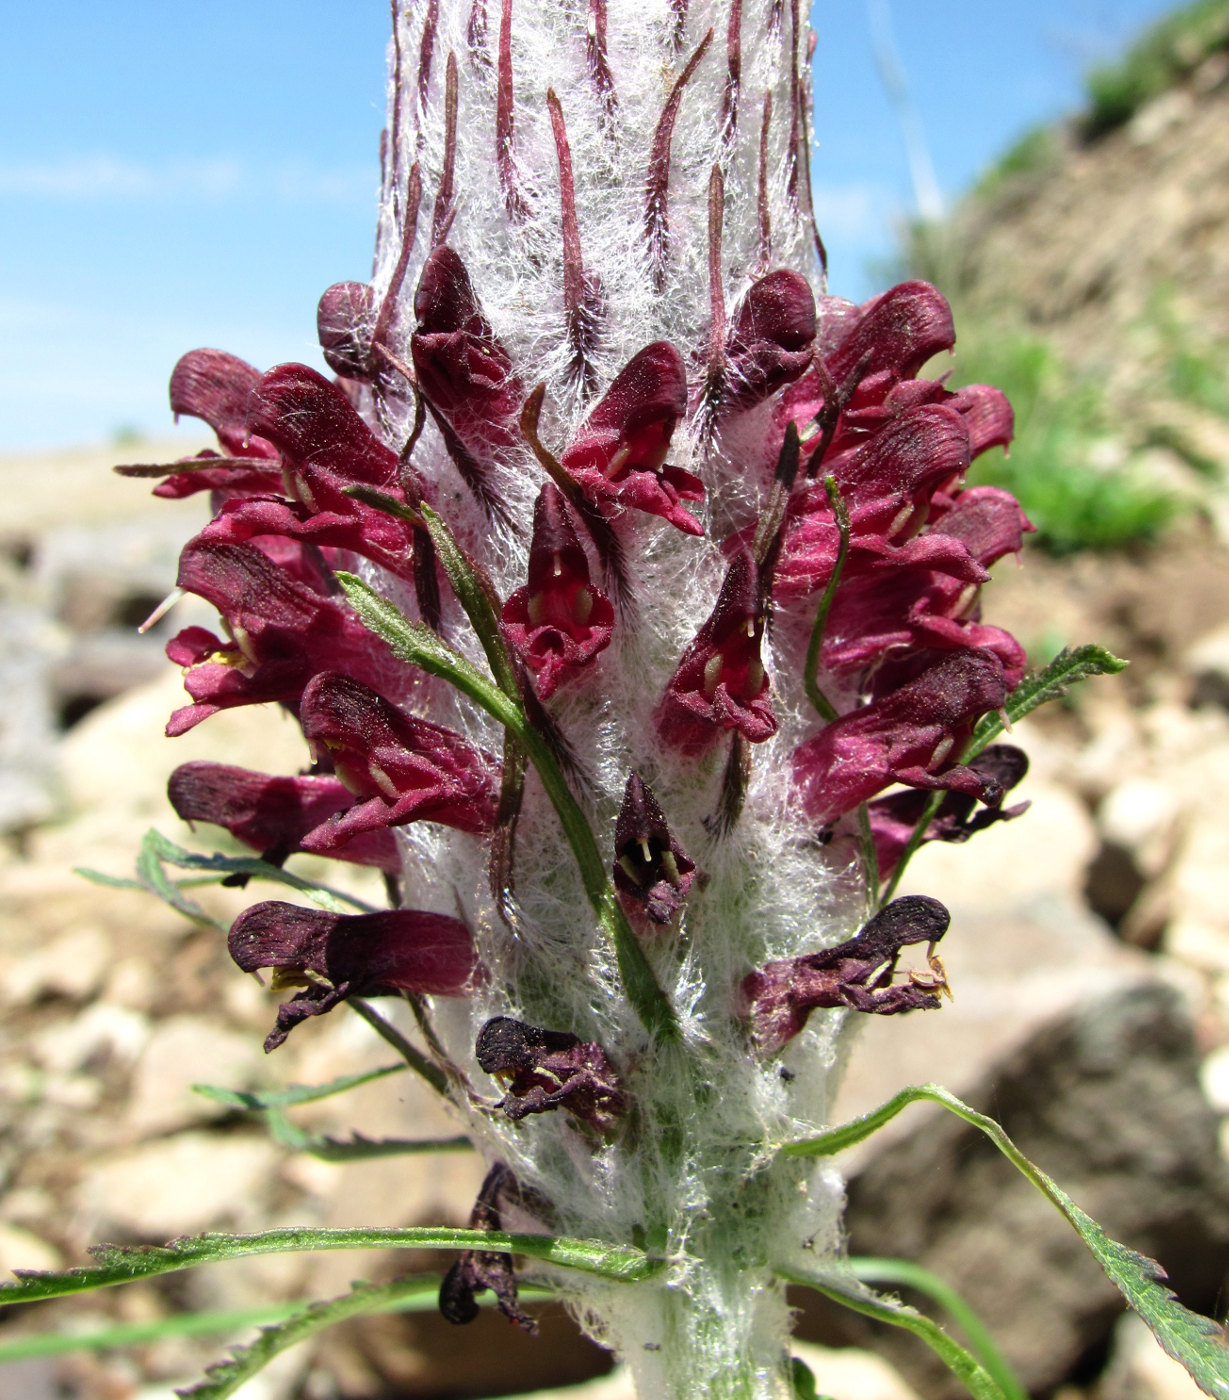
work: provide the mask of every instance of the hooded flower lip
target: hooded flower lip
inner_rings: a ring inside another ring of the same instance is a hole
[[[1018,554],[1023,546],[1023,535],[1035,529],[1013,496],[1005,490],[991,486],[979,486],[965,489],[956,496],[950,509],[931,526],[930,534],[947,536],[962,542],[974,559],[987,568],[1009,553]]]
[[[330,665],[343,665],[358,676],[393,677],[403,670],[383,645],[377,643],[351,610],[310,586],[285,567],[251,544],[222,544],[196,539],[181,551],[178,586],[209,601],[223,617],[233,640],[224,643],[203,627],[191,627],[177,634],[167,645],[167,657],[186,669],[184,685],[195,703],[174,712],[166,729],[169,736],[179,735],[219,710],[253,703],[278,702],[295,705],[312,675]]]
[[[532,1026],[509,1017],[498,1017],[485,1023],[477,1039],[475,1055],[484,1072],[502,1079],[508,1092],[499,1105],[512,1121],[561,1107],[603,1135],[610,1135],[627,1106],[610,1059],[598,1043],[581,1041],[576,1035]]]
[[[657,711],[657,727],[665,744],[685,754],[696,755],[711,747],[722,731],[735,730],[751,743],[764,742],[777,732],[777,723],[768,698],[768,678],[759,656],[764,622],[759,599],[759,572],[751,555],[743,549],[731,559],[714,609],[682,657]]]
[[[733,314],[727,335],[724,370],[716,413],[718,420],[731,412],[749,410],[804,373],[811,361],[818,322],[814,298],[807,280],[789,269],[776,270],[754,282]]]
[[[317,308],[317,334],[324,360],[339,376],[363,381],[372,377],[371,352],[373,335],[377,314],[373,287],[366,283],[348,281],[331,285],[321,296]]]
[[[274,776],[215,762],[197,761],[178,766],[168,781],[168,799],[180,818],[192,824],[200,820],[226,828],[237,839],[261,853],[264,860],[279,865],[292,853],[302,850],[301,841],[312,830],[353,804],[353,794],[333,775]],[[392,831],[379,831],[358,836],[331,852],[336,858],[400,874],[403,863]]]
[[[547,700],[568,677],[591,662],[610,643],[615,615],[609,599],[592,584],[588,561],[572,521],[570,507],[553,483],[544,484],[535,504],[533,532],[528,565],[528,586],[513,593],[503,607],[502,616],[508,637],[529,670],[534,673],[539,698]]]
[[[659,925],[668,924],[682,908],[693,880],[696,867],[667,825],[665,815],[650,787],[633,771],[628,778],[615,832],[614,882],[626,910]]]
[[[915,378],[925,363],[940,351],[951,349],[955,343],[955,330],[950,305],[938,290],[926,282],[914,280],[900,283],[858,308],[849,330],[832,353],[824,357],[831,379],[840,384],[868,354],[862,393],[873,393],[876,377],[887,374],[893,382]]]
[[[888,878],[898,865],[914,829],[924,812],[930,796],[924,790],[898,792],[867,804],[880,875]],[[975,813],[976,799],[966,793],[947,792],[922,837],[922,841],[965,842],[974,834],[1002,820],[1011,820],[1023,814],[1031,804],[1026,801],[1008,808],[1000,805],[979,807]],[[1022,751],[1012,745],[991,745],[968,763],[969,769],[986,781],[989,790],[997,789],[1001,796],[1019,784],[1028,771],[1028,759]]]
[[[981,715],[1002,708],[1006,695],[1003,667],[997,656],[982,650],[962,650],[935,661],[914,677],[859,709],[839,717],[795,751],[792,762],[794,782],[807,817],[825,826],[894,782],[925,789],[951,789],[993,802],[1002,795],[993,782],[967,767],[950,763],[971,734],[973,724]]]
[[[430,405],[447,420],[466,448],[481,459],[516,446],[518,439],[515,428],[520,406],[521,387],[513,372],[511,360],[482,312],[464,262],[452,248],[441,244],[426,259],[414,297],[414,311],[419,324],[411,337],[411,354],[421,390]]]
[[[302,993],[279,1007],[276,1025],[265,1041],[266,1052],[277,1048],[300,1021],[325,1013],[348,997],[395,995],[406,992],[444,996],[463,996],[468,992],[479,967],[468,927],[452,916],[413,910],[391,910],[359,915],[344,915],[268,900],[249,908],[233,923],[228,940],[229,955],[244,972],[275,969],[274,989],[302,984]]]
[[[940,901],[924,896],[905,896],[892,901],[872,917],[855,937],[825,951],[770,963],[747,977],[740,987],[740,1010],[749,1023],[756,1046],[764,1053],[776,1052],[803,1029],[812,1009],[846,1007],[862,1012],[889,1015],[916,1009],[935,1009],[941,1004],[937,992],[947,987],[938,964],[932,964],[932,975],[914,974],[907,983],[892,984],[901,950],[911,944],[938,942],[947,930],[950,916]]]
[[[682,357],[672,344],[661,340],[644,347],[625,365],[562,455],[560,463],[591,500],[600,505],[616,504],[659,516],[687,534],[701,535],[704,527],[680,502],[703,500],[703,485],[697,476],[665,462],[673,432],[687,409],[687,382]]]
[[[304,690],[298,713],[305,737],[314,748],[326,750],[341,781],[363,801],[332,817],[302,838],[303,849],[329,855],[356,836],[423,819],[472,833],[488,833],[495,824],[498,771],[492,759],[453,731],[398,709],[371,688],[350,676],[325,672],[314,677]]]
[[[479,1308],[474,1295],[489,1289],[494,1293],[501,1312],[530,1335],[537,1335],[538,1323],[519,1307],[517,1285],[511,1256],[506,1253],[480,1250],[465,1250],[441,1281],[438,1303],[442,1317],[455,1325],[466,1325],[477,1317]],[[469,1227],[473,1230],[496,1231],[502,1229],[501,1194],[517,1185],[511,1173],[502,1163],[496,1163],[487,1173],[470,1216]]]

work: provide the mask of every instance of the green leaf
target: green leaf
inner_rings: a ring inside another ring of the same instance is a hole
[[[790,1363],[790,1376],[792,1384],[794,1400],[827,1400],[818,1395],[816,1379],[808,1365],[798,1357],[792,1357]]]
[[[318,1101],[394,1074],[403,1073],[409,1066],[401,1062],[360,1073],[340,1076],[321,1085],[290,1085],[286,1089],[264,1092],[244,1091],[203,1084],[192,1085],[192,1091],[207,1099],[237,1110],[256,1111]]]
[[[277,1253],[373,1248],[466,1250],[476,1248],[491,1252],[518,1253],[558,1267],[575,1269],[618,1282],[637,1282],[654,1276],[665,1264],[634,1247],[566,1237],[461,1229],[447,1227],[324,1229],[293,1227],[246,1235],[207,1234],[174,1240],[163,1246],[100,1246],[91,1250],[97,1264],[60,1272],[18,1271],[18,1282],[0,1285],[0,1306],[70,1295],[239,1257]]]
[[[1023,1176],[1051,1201],[1075,1229],[1108,1277],[1118,1288],[1129,1306],[1140,1315],[1164,1350],[1184,1367],[1202,1390],[1216,1400],[1229,1398],[1229,1351],[1224,1327],[1184,1307],[1164,1285],[1165,1274],[1156,1262],[1109,1238],[1097,1223],[1070,1199],[1055,1182],[1025,1157],[995,1121],[968,1106],[937,1084],[907,1087],[876,1110],[817,1137],[787,1145],[780,1150],[787,1156],[828,1156],[866,1138],[910,1104],[919,1101],[934,1101],[983,1133]]]
[[[271,1136],[279,1145],[298,1151],[302,1151],[322,1160],[337,1162],[364,1160],[395,1155],[419,1155],[439,1152],[473,1151],[473,1142],[464,1135],[449,1138],[416,1140],[395,1138],[370,1139],[357,1132],[349,1139],[341,1140],[328,1136],[308,1133],[292,1124],[279,1109],[267,1110],[266,1119]]]
[[[942,1307],[964,1334],[974,1353],[1008,1400],[1030,1400],[989,1330],[969,1303],[943,1279],[916,1263],[901,1259],[855,1257],[848,1260],[851,1273],[861,1283],[910,1287],[924,1294]]]
[[[230,875],[241,874],[285,885],[304,894],[320,907],[334,913],[344,913],[355,908],[363,912],[374,912],[375,906],[354,896],[296,875],[256,857],[229,857],[219,854],[202,854],[188,851],[152,828],[146,835],[144,842],[160,861],[178,868],[210,872],[222,878]]]
[[[455,685],[516,736],[530,759],[556,811],[577,862],[585,891],[602,929],[612,942],[625,992],[643,1025],[660,1040],[677,1040],[680,1034],[677,1019],[621,908],[591,828],[547,744],[529,722],[519,701],[501,690],[431,632],[406,618],[399,610],[354,575],[339,570],[336,577],[365,626],[383,638],[397,656]]]
[[[113,876],[87,867],[73,867],[71,872],[92,883],[109,888],[133,890],[149,893],[148,886],[136,879]]]
[[[229,1334],[250,1327],[289,1319],[311,1305],[307,1299],[259,1308],[175,1314],[149,1322],[120,1325],[83,1331],[46,1332],[14,1337],[0,1343],[0,1365],[83,1350],[109,1350],[143,1345],[173,1336],[196,1336]],[[435,1310],[441,1277],[437,1275],[415,1275],[422,1283],[422,1292],[408,1292],[371,1311],[414,1312]],[[521,1302],[548,1301],[555,1296],[554,1290],[540,1285],[523,1285],[517,1290]],[[495,1306],[494,1296],[485,1293],[474,1300],[481,1306]]]
[[[136,861],[136,876],[142,886],[180,913],[196,922],[203,923],[225,933],[227,926],[210,916],[194,901],[187,896],[170,880],[162,866],[159,847],[161,839],[158,833],[150,829],[144,836]]]
[[[1073,685],[1094,676],[1120,673],[1129,663],[1096,644],[1086,644],[1072,649],[1064,648],[1046,667],[1025,677],[1007,698],[1004,708],[1011,723],[1018,721],[1042,705],[1065,696]],[[985,716],[975,730],[972,742],[961,761],[974,757],[1004,731],[1003,719],[998,714]]]
[[[821,1274],[778,1268],[778,1276],[789,1282],[810,1288],[863,1315],[908,1330],[929,1346],[961,1381],[976,1400],[1005,1400],[1003,1392],[980,1363],[929,1318],[895,1299],[876,1294],[849,1274],[835,1270]]]

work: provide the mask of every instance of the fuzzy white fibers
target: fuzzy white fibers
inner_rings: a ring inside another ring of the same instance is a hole
[[[500,1092],[472,1060],[474,1037],[487,1018],[502,1013],[600,1042],[621,1069],[634,1108],[626,1132],[603,1148],[559,1111],[512,1124],[496,1111],[470,1109],[470,1126],[482,1149],[551,1201],[558,1231],[613,1241],[646,1240],[672,1261],[658,1284],[633,1288],[558,1279],[593,1332],[633,1361],[643,1396],[705,1394],[769,1395],[783,1394],[787,1311],[770,1269],[805,1246],[819,1256],[837,1250],[842,1189],[832,1173],[773,1160],[773,1147],[827,1121],[844,1013],[819,1013],[782,1058],[758,1062],[734,1013],[734,990],[752,967],[840,942],[858,926],[865,891],[850,843],[821,847],[789,799],[788,755],[818,727],[802,696],[799,629],[782,625],[764,645],[781,732],[755,749],[745,812],[728,837],[709,836],[727,745],[683,761],[660,745],[653,713],[682,651],[712,608],[724,569],[716,541],[755,518],[766,493],[761,449],[766,407],[706,447],[691,421],[676,431],[671,459],[705,479],[704,538],[687,537],[656,517],[628,514],[621,521],[637,602],[587,676],[561,692],[551,707],[590,778],[584,801],[606,858],[629,769],[652,785],[673,830],[702,871],[678,925],[646,940],[647,953],[684,1026],[681,1049],[653,1048],[622,993],[612,952],[594,920],[553,810],[531,774],[516,836],[514,932],[495,914],[480,843],[436,827],[411,827],[405,837],[406,904],[461,911],[476,931],[490,979],[469,1005],[437,1004],[438,1031],[481,1095]],[[399,256],[410,167],[417,161],[424,195],[393,328],[392,347],[408,361],[413,292],[425,256],[445,158],[445,71],[451,53],[459,70],[454,217],[446,241],[463,258],[484,311],[526,390],[546,383],[542,437],[557,454],[618,371],[644,345],[666,338],[680,350],[698,387],[709,334],[708,191],[714,164],[724,175],[723,294],[729,312],[750,285],[762,244],[759,201],[761,122],[771,96],[766,166],[772,266],[798,269],[819,289],[802,114],[808,36],[796,0],[745,0],[741,17],[741,78],[733,139],[721,137],[730,62],[730,0],[612,0],[606,44],[616,103],[608,111],[586,56],[602,0],[511,0],[512,167],[525,218],[511,221],[495,158],[501,0],[419,0],[398,15],[374,289],[382,297]],[[430,421],[413,460],[438,486],[440,507],[504,596],[524,583],[532,504],[545,477],[526,449],[499,466],[496,483],[520,529],[491,528],[461,484]],[[584,273],[600,279],[604,304],[595,358],[596,392],[587,402],[568,374],[559,168],[546,91],[557,94],[570,144]],[[651,144],[674,84],[711,29],[707,49],[681,95],[670,150],[665,258],[657,286],[644,227]],[[431,712],[498,752],[503,736],[470,706],[432,684]],[[381,424],[396,445],[409,432],[408,410],[384,404]],[[454,604],[447,614],[450,638],[481,661]]]

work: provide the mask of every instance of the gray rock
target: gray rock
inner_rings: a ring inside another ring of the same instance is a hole
[[[1192,687],[1192,703],[1199,705],[1218,705],[1229,710],[1229,624],[1225,624],[1206,634],[1187,653],[1183,660],[1183,668],[1190,678]]]
[[[1051,1176],[1116,1239],[1161,1261],[1182,1301],[1210,1314],[1229,1267],[1229,1176],[1217,1150],[1217,1120],[1199,1091],[1198,1056],[1188,1013],[1174,990],[1155,982],[1122,990],[1043,1029],[968,1098],[999,1120],[1024,1153]],[[1067,1222],[972,1128],[937,1109],[910,1135],[873,1158],[849,1184],[849,1252],[915,1259],[954,1286],[980,1312],[1030,1392],[1048,1391],[1069,1377],[1078,1363],[1106,1346],[1123,1303]],[[952,1377],[909,1339],[878,1329],[873,1341],[928,1400],[948,1400],[964,1393]],[[869,1330],[853,1314],[841,1314],[840,1335],[858,1345],[871,1345]]]

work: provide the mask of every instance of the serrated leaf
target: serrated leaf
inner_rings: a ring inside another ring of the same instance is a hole
[[[1229,1398],[1229,1349],[1225,1329],[1211,1319],[1195,1313],[1179,1303],[1164,1283],[1166,1277],[1159,1263],[1111,1239],[1053,1180],[1027,1159],[994,1120],[981,1114],[938,1085],[909,1086],[874,1111],[812,1139],[786,1145],[781,1151],[788,1156],[829,1156],[869,1136],[913,1102],[934,1101],[986,1135],[998,1149],[1067,1219],[1132,1309],[1143,1319],[1162,1348],[1185,1368],[1203,1392],[1216,1400]]]
[[[781,1268],[776,1273],[786,1281],[808,1287],[861,1314],[909,1331],[930,1347],[961,1381],[975,1400],[1004,1400],[1003,1392],[981,1364],[932,1320],[899,1300],[876,1293],[848,1274],[834,1269],[826,1273],[813,1273]]]
[[[1065,696],[1073,685],[1097,675],[1118,674],[1130,664],[1097,644],[1085,644],[1075,648],[1064,648],[1045,668],[1026,676],[1007,698],[1004,708],[1009,720],[1014,724],[1042,705]],[[1000,715],[987,715],[978,725],[963,761],[976,756],[1005,729]]]
[[[321,1085],[291,1085],[284,1089],[260,1092],[228,1089],[223,1087],[201,1084],[191,1085],[193,1092],[211,1101],[239,1110],[257,1111],[318,1101],[394,1074],[405,1072],[410,1067],[403,1063],[396,1063],[365,1072],[340,1076]]]
[[[420,1155],[438,1152],[473,1151],[473,1144],[469,1138],[462,1135],[444,1139],[427,1139],[419,1140],[395,1138],[371,1139],[357,1132],[343,1140],[324,1135],[311,1134],[295,1126],[277,1109],[269,1109],[266,1116],[270,1135],[279,1145],[311,1155],[321,1160],[337,1162],[356,1161],[398,1155]]]
[[[99,1246],[90,1250],[97,1264],[60,1272],[17,1271],[17,1282],[0,1285],[0,1306],[70,1295],[230,1259],[262,1254],[371,1248],[464,1250],[479,1248],[485,1251],[523,1254],[554,1266],[575,1269],[618,1282],[636,1282],[654,1276],[664,1264],[632,1246],[563,1237],[441,1227],[328,1229],[295,1227],[245,1235],[207,1234],[177,1239],[163,1246]]]

